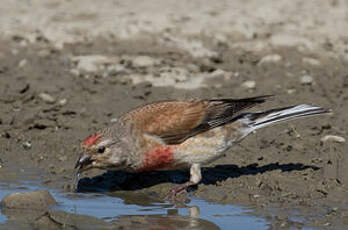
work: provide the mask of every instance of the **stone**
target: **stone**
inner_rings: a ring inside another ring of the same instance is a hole
[[[274,46],[296,47],[301,47],[301,46],[309,50],[313,50],[314,48],[314,42],[311,40],[294,34],[278,33],[280,34],[275,34],[271,36],[270,41]]]
[[[13,209],[24,209],[41,210],[45,210],[49,208],[50,206],[58,204],[57,203],[57,202],[47,190],[37,190],[39,191],[35,191],[26,193],[12,193],[7,195],[3,198],[1,202],[1,206],[2,208]]]
[[[289,94],[293,94],[296,93],[296,89],[287,89],[287,93]]]
[[[220,69],[217,69],[215,70],[211,73],[212,78],[213,77],[224,77],[224,76],[226,72],[224,70]]]
[[[243,84],[242,82],[242,87],[246,88],[247,89],[254,89],[256,86],[256,82],[251,80],[247,81],[246,80]]]
[[[27,141],[22,144],[22,145],[25,150],[27,150],[31,149],[32,145],[30,141]]]
[[[19,43],[19,46],[24,48],[25,47],[29,44],[28,43],[27,41],[23,39],[23,41],[22,39]]]
[[[154,86],[159,87],[163,87],[170,86],[181,89],[195,89],[203,87],[206,87],[205,80],[214,78],[210,74],[206,73],[199,74],[193,75],[185,69],[177,67],[175,68],[164,68],[160,69],[158,74],[131,74],[126,77],[131,80],[133,84],[139,84],[143,82],[150,82]]]
[[[226,35],[225,34],[217,33],[219,34],[215,34],[215,37],[214,35],[217,44],[219,44],[227,46],[228,44],[228,39]]]
[[[302,60],[302,61],[304,64],[308,64],[314,66],[319,66],[321,64],[320,61],[314,58],[307,57],[303,57]]]
[[[187,70],[193,73],[197,73],[200,72],[200,69],[198,65],[192,63],[188,63],[186,66]]]
[[[64,155],[65,156],[60,156],[58,157],[59,161],[65,161],[69,158],[68,157]]]
[[[27,64],[28,63],[27,59],[23,59],[19,62],[18,67],[20,68],[24,68]]]
[[[58,103],[59,103],[59,105],[63,106],[67,104],[67,99],[65,98],[61,99],[60,99]]]
[[[52,52],[48,49],[44,49],[40,50],[37,54],[38,56],[43,58],[48,57],[51,53]]]
[[[44,93],[40,93],[39,96],[40,99],[49,104],[51,104],[55,103],[56,99],[52,96],[50,94]]]
[[[116,123],[118,119],[117,118],[113,118],[109,121],[112,123]]]
[[[106,69],[105,73],[108,75],[125,74],[129,74],[130,71],[123,65],[119,64],[112,64],[114,65],[110,65],[106,67]]]
[[[70,72],[73,76],[80,76],[80,74],[79,70],[74,68],[75,69],[71,69]]]
[[[118,60],[116,59],[118,58],[99,55],[88,55],[84,56],[76,56],[71,58],[72,61],[76,63],[76,66],[77,70],[82,71],[87,73],[91,73],[96,72],[104,68],[108,65],[116,63]]]
[[[300,77],[300,81],[302,85],[311,85],[313,82],[313,78],[309,75],[304,75]]]
[[[346,142],[345,138],[340,136],[332,135],[327,135],[323,137],[319,140],[322,142],[326,142],[330,141],[339,143],[343,143]]]
[[[156,64],[156,60],[151,57],[147,56],[139,56],[135,57],[132,61],[134,67],[150,67],[155,65]]]
[[[282,56],[281,56],[277,54],[269,54],[271,55],[267,55],[262,58],[259,62],[258,64],[260,65],[270,63],[275,63],[279,62],[283,59]]]

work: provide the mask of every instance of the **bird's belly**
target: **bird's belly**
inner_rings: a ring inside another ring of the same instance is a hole
[[[232,142],[226,138],[228,131],[222,127],[214,129],[190,138],[183,143],[177,146],[174,152],[174,158],[176,163],[180,165],[191,165],[194,163],[207,164],[223,156],[223,154],[227,149],[231,147]]]

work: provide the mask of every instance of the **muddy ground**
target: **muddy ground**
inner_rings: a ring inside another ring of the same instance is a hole
[[[134,106],[160,99],[200,97],[232,97],[239,98],[267,94],[277,95],[274,99],[258,109],[304,103],[319,105],[333,110],[333,115],[300,120],[261,130],[230,150],[226,156],[203,169],[203,182],[191,191],[190,195],[225,204],[239,204],[257,209],[257,215],[269,215],[276,209],[282,222],[293,226],[292,220],[284,220],[294,210],[298,210],[306,220],[305,224],[311,226],[340,226],[348,224],[348,179],[344,176],[348,173],[347,144],[330,141],[324,143],[319,140],[329,134],[347,137],[346,120],[348,92],[346,81],[347,65],[331,58],[314,56],[320,65],[312,65],[302,61],[304,56],[314,58],[312,54],[305,54],[286,48],[279,48],[271,51],[283,57],[280,61],[269,63],[259,63],[266,53],[255,53],[227,47],[210,46],[219,56],[208,58],[193,58],[182,50],[163,47],[147,38],[131,41],[114,41],[98,40],[88,43],[75,44],[57,51],[46,40],[22,47],[20,39],[1,40],[1,115],[1,169],[0,178],[4,181],[11,180],[12,168],[36,169],[40,172],[42,183],[49,187],[70,190],[74,171],[73,167],[78,157],[80,141],[98,129],[112,124],[112,120]],[[188,172],[183,171],[130,174],[119,172],[92,171],[83,174],[78,186],[79,191],[124,191],[145,194],[156,199],[162,199],[167,191],[175,184],[185,182],[189,177]],[[174,68],[187,69],[193,76],[201,74],[210,75],[202,88],[188,90],[169,87],[156,87],[148,82],[134,84],[126,75],[139,74],[158,74],[159,69]],[[108,57],[115,57],[121,70],[105,75],[105,69],[85,74],[72,71],[76,66],[71,56],[102,54]],[[134,66],[134,58],[145,55],[159,61],[145,66]],[[314,78],[312,83],[303,84],[300,77],[305,74]],[[242,86],[248,79],[256,82],[255,88],[248,89]],[[53,97],[48,99],[41,94],[45,93]]]
[[[113,35],[90,37],[61,45],[39,32],[29,38],[18,32],[8,34],[0,38],[0,181],[7,182],[37,178],[30,175],[26,178],[18,178],[16,172],[36,171],[45,186],[66,191],[73,189],[71,181],[75,173],[73,167],[79,155],[79,146],[81,141],[96,130],[112,124],[119,115],[138,105],[157,100],[170,99],[223,97],[241,98],[269,94],[277,95],[273,99],[255,110],[305,103],[332,109],[332,115],[299,120],[260,130],[227,152],[225,157],[203,168],[203,182],[190,190],[189,195],[224,204],[236,204],[255,209],[253,214],[266,217],[275,229],[282,227],[301,227],[306,226],[323,228],[342,229],[348,226],[348,142],[320,141],[327,135],[335,135],[347,139],[348,87],[348,62],[346,56],[347,51],[336,44],[348,45],[346,37],[337,43],[318,37],[320,47],[308,47],[306,42],[296,40],[289,46],[281,42],[260,48],[259,44],[273,35],[271,30],[248,37],[237,35],[211,37],[205,34],[185,35],[184,41],[162,33],[152,33],[148,31],[121,39]],[[94,170],[83,174],[78,184],[79,192],[107,192],[121,196],[129,203],[138,203],[133,194],[155,200],[161,200],[173,185],[184,182],[190,177],[187,171],[156,172],[136,174],[121,172],[107,172]],[[302,222],[289,218],[295,211]],[[178,24],[186,22],[184,17]],[[128,200],[126,194],[132,194]]]

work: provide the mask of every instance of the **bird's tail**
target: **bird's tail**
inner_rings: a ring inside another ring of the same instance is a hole
[[[309,116],[317,115],[321,114],[330,113],[330,110],[325,109],[320,107],[310,106],[312,105],[301,104],[303,105],[298,105],[289,107],[281,108],[274,109],[262,112],[244,114],[245,121],[249,127],[255,130],[263,127],[272,125],[281,122]]]

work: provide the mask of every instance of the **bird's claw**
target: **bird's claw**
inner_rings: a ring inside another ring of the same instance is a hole
[[[183,200],[182,197],[183,194],[186,194],[186,190],[184,189],[182,189],[178,191],[178,189],[174,188],[172,189],[171,189],[165,197],[164,199],[167,201],[172,202],[170,203],[175,203],[179,202]]]
[[[187,192],[186,189],[190,186],[194,184],[194,183],[190,181],[188,182],[187,182],[171,189],[167,195],[166,194],[165,200],[170,201],[171,203],[175,203],[182,202],[188,197],[186,196]],[[184,195],[185,193],[185,197]]]

